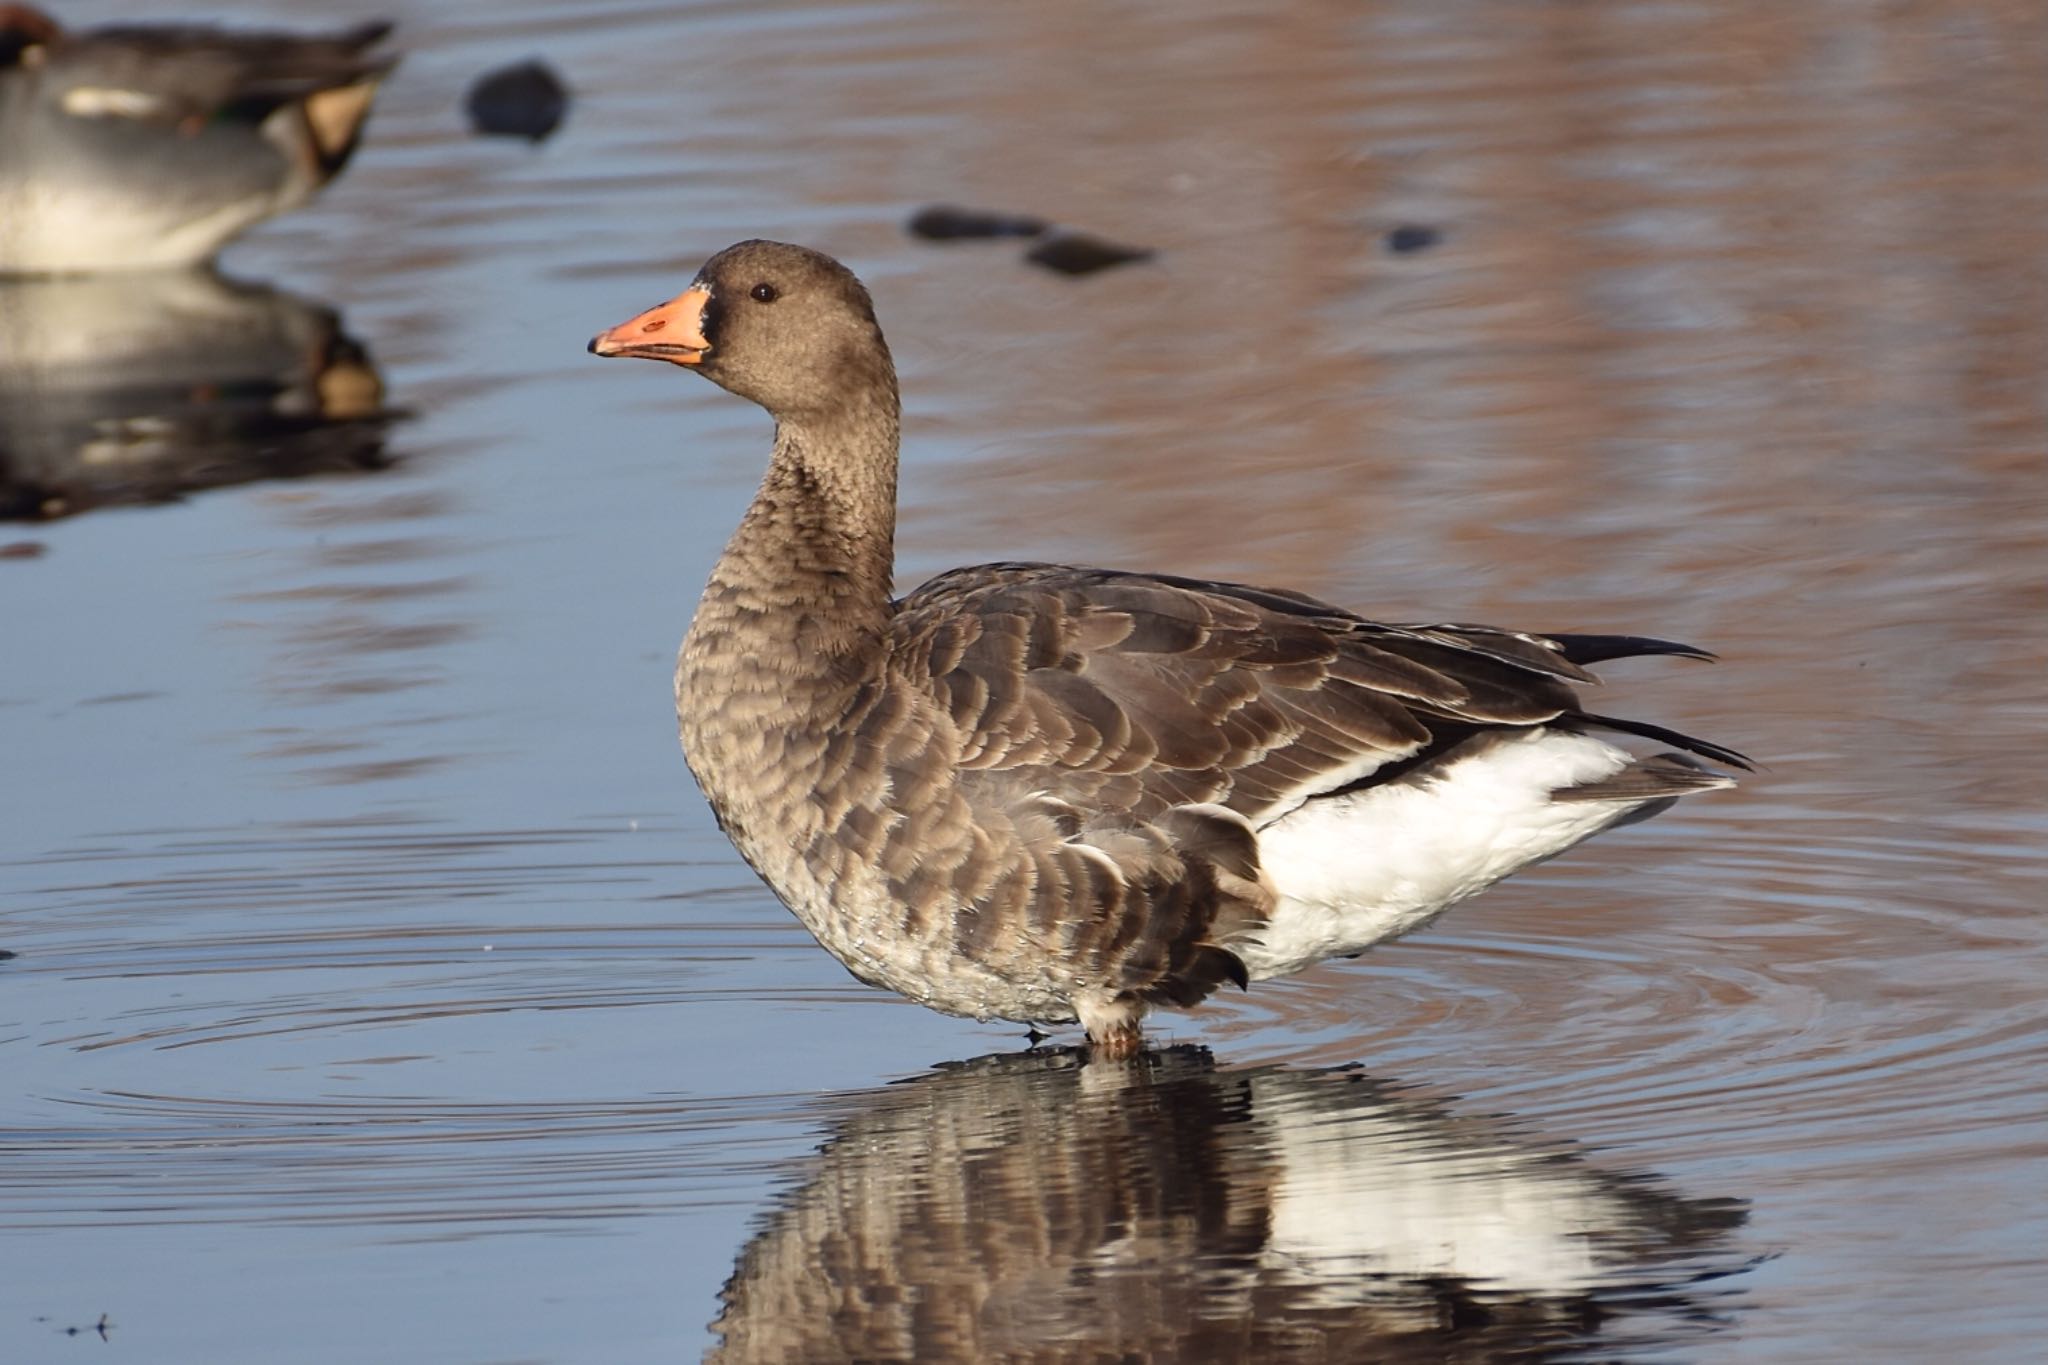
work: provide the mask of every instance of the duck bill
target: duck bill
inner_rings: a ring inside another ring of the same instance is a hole
[[[695,286],[674,299],[642,313],[595,336],[589,344],[588,351],[601,357],[647,358],[687,366],[699,365],[711,348],[703,333],[704,311],[711,298],[708,290]]]

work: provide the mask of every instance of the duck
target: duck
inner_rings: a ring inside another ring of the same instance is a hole
[[[0,275],[91,273],[194,266],[209,260],[233,237],[266,218],[302,205],[343,170],[356,150],[377,89],[397,58],[370,52],[393,27],[380,21],[316,35],[195,25],[121,25],[68,33],[51,16],[23,4],[0,5]]]
[[[901,409],[896,372],[868,290],[836,259],[800,245],[749,239],[712,255],[681,294],[594,336],[591,354],[673,363],[768,411],[775,429],[766,475],[711,574],[681,648],[673,687],[684,755],[722,830],[772,891],[855,977],[952,1015],[1084,1028],[1091,1057],[1117,1062],[1140,1054],[1149,1011],[1193,1008],[1226,983],[1242,989],[1409,934],[1507,875],[1693,795],[1728,787],[1751,763],[1736,750],[1651,723],[1588,711],[1578,696],[1594,664],[1637,655],[1713,659],[1697,647],[1645,636],[1535,633],[1466,623],[1381,623],[1299,591],[1183,576],[1019,561],[951,569],[899,598],[893,592]]]

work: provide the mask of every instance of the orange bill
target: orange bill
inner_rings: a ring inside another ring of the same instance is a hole
[[[711,346],[703,334],[703,312],[711,297],[707,289],[695,286],[669,302],[654,307],[592,338],[587,350],[598,356],[656,359],[682,365],[699,365]]]

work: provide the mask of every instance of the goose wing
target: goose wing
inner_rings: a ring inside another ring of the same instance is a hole
[[[1275,905],[1254,832],[1315,796],[1423,770],[1483,730],[1559,723],[1629,730],[1732,763],[1741,756],[1667,730],[1590,716],[1580,709],[1573,685],[1595,681],[1579,662],[1636,653],[1699,654],[1688,647],[1625,636],[1545,637],[1461,624],[1379,624],[1299,593],[1219,582],[1008,562],[954,571],[933,580],[898,604],[888,653],[895,680],[906,692],[926,692],[950,717],[959,748],[942,759],[957,790],[976,810],[1040,832],[1025,843],[1032,876],[1007,885],[1008,905],[971,893],[973,931],[988,939],[1060,942],[1063,960],[1083,964],[1127,999],[1187,1005],[1247,971],[1233,948],[1261,929]],[[1702,773],[1679,764],[1630,779],[1686,791],[1703,785]]]
[[[1214,802],[1261,826],[1317,795],[1406,772],[1477,728],[1537,726],[1567,717],[1599,724],[1581,710],[1573,685],[1596,682],[1573,655],[1594,659],[1637,653],[1701,654],[1691,648],[1629,636],[1545,637],[1470,625],[1377,623],[1300,593],[1228,583],[1037,564],[1007,563],[957,570],[934,579],[902,601],[895,620],[897,664],[926,680],[959,729],[963,769],[1028,773],[1034,785],[1065,800],[1146,820],[1175,805]],[[1731,752],[1665,732],[1669,741],[1727,762]]]

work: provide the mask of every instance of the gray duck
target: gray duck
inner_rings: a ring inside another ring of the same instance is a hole
[[[681,650],[674,690],[686,758],[731,842],[819,941],[860,979],[952,1014],[1084,1027],[1095,1056],[1133,1056],[1150,1008],[1194,1006],[1225,982],[1245,987],[1406,934],[1517,869],[1732,779],[1691,757],[1746,769],[1740,753],[1656,725],[1588,712],[1575,692],[1596,662],[1644,654],[1711,658],[1692,646],[1625,635],[1542,635],[1468,624],[1382,624],[1295,591],[1165,575],[1014,561],[950,570],[900,599],[892,594],[900,413],[896,374],[867,290],[842,264],[806,247],[755,240],[718,252],[680,296],[596,336],[592,353],[673,362],[766,409],[776,423],[769,471],[713,572]],[[1664,750],[1638,756],[1613,737],[1649,739]]]

